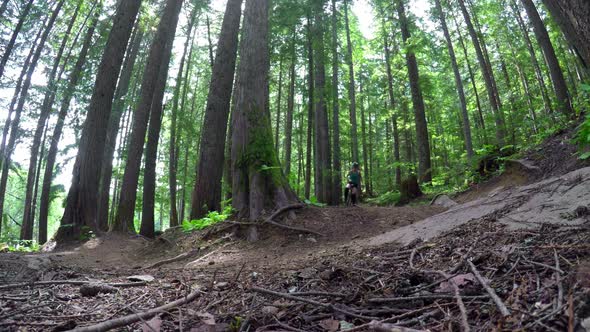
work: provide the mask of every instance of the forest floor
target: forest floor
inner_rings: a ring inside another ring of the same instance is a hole
[[[403,207],[306,207],[296,212],[296,217],[277,221],[282,224],[306,229],[311,232],[297,232],[267,224],[260,227],[261,240],[253,243],[244,242],[236,224],[222,223],[204,231],[186,234],[179,229],[168,231],[156,240],[110,234],[49,253],[25,254],[0,253],[0,331],[61,331],[103,323],[86,331],[102,331],[108,329],[155,331],[325,331],[506,330],[573,331],[589,325],[590,299],[590,165],[575,159],[575,148],[568,143],[572,131],[564,131],[548,139],[544,144],[508,163],[504,173],[453,197],[457,205],[443,207],[428,203]]]

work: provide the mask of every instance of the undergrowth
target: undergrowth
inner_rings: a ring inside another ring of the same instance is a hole
[[[182,227],[184,232],[189,232],[198,231],[224,221],[228,219],[234,212],[233,206],[229,205],[224,208],[222,212],[214,211],[209,212],[204,218],[188,221],[183,221]]]
[[[26,253],[37,252],[40,250],[41,246],[36,241],[28,240],[9,240],[5,242],[0,240],[0,252],[22,252]]]

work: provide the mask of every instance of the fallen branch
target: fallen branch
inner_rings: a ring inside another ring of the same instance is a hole
[[[185,297],[153,309],[141,313],[133,314],[115,319],[105,321],[97,324],[84,327],[80,327],[69,331],[71,332],[100,332],[125,326],[147,319],[149,319],[158,314],[183,305],[193,301],[201,294],[201,290],[197,289]]]
[[[72,280],[52,280],[50,281],[26,282],[4,285],[0,286],[0,290],[10,289],[29,286],[32,287],[36,286],[59,285],[85,285],[96,281]],[[142,286],[146,286],[146,282],[142,282],[120,283],[111,283],[105,284],[112,287],[123,288]]]
[[[488,293],[504,317],[510,316],[510,312],[503,302],[492,288],[488,284],[483,278],[478,271],[473,263],[469,260],[467,260],[468,265],[469,265],[472,272],[478,281],[482,286]]]
[[[288,294],[273,291],[257,287],[251,287],[250,290],[252,291],[284,298],[289,299],[295,301],[306,303],[336,311],[348,316],[361,319],[368,320],[372,320],[376,317],[370,317],[356,314],[339,308],[331,304],[324,303],[313,300],[298,297]]]
[[[461,313],[461,320],[464,332],[471,332],[470,327],[468,323],[467,315],[467,311],[461,296],[459,288],[453,279],[447,274],[441,271],[440,270],[440,275],[446,278],[449,278],[449,282],[453,288],[456,301]]]
[[[433,294],[429,295],[425,295],[404,297],[380,298],[374,298],[368,299],[368,302],[373,303],[387,303],[408,301],[421,300],[425,300],[448,299],[455,299],[455,295],[443,294]],[[466,296],[465,298],[470,300],[481,299],[486,299],[489,297],[486,295],[482,295],[478,296]]]

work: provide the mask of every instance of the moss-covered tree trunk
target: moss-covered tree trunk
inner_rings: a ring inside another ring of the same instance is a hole
[[[235,107],[232,119],[232,144],[231,151],[233,188],[232,186],[233,205],[240,217],[252,220],[259,220],[263,214],[297,201],[287,181],[282,172],[273,144],[272,132],[268,107],[269,79],[268,13],[268,0],[247,0],[239,54],[241,59],[238,69],[237,79],[234,95]]]

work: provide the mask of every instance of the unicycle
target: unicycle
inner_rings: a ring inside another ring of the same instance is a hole
[[[347,207],[354,206],[357,204],[358,200],[358,188],[355,186],[351,186],[351,188],[349,188],[349,193],[345,202]]]

